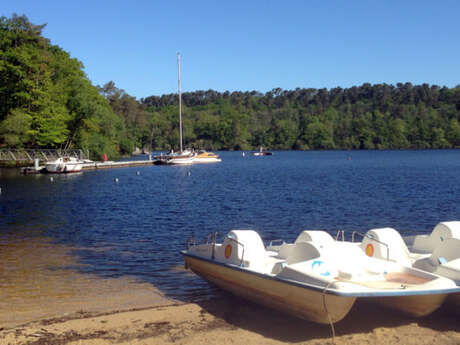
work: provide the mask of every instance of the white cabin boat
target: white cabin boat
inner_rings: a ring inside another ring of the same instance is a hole
[[[74,157],[66,156],[65,157],[61,157],[55,160],[56,161],[47,162],[45,166],[46,172],[51,173],[67,173],[80,172],[82,169],[83,161]]]
[[[303,231],[294,244],[285,243],[277,246],[271,245],[266,249],[257,232],[250,230],[233,230],[227,235],[222,243],[216,243],[215,239],[210,243],[198,245],[188,242],[188,249],[183,251],[186,266],[203,278],[228,291],[254,301],[318,323],[330,323],[339,321],[347,315],[357,298],[370,298],[411,315],[420,316],[429,314],[440,306],[448,294],[460,291],[456,284],[451,280],[392,261],[367,256],[361,246],[354,243],[335,241],[327,232]]]

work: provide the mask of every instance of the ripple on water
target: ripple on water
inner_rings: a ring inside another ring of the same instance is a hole
[[[277,152],[271,157],[243,157],[240,152],[221,152],[223,161],[217,164],[182,167],[154,166],[93,171],[71,176],[55,176],[52,183],[47,176],[0,175],[0,244],[11,249],[2,251],[2,256],[11,255],[7,265],[1,265],[1,273],[15,279],[2,293],[24,310],[19,299],[14,300],[14,294],[21,290],[25,301],[52,301],[58,295],[71,301],[76,296],[91,295],[90,289],[96,291],[125,291],[134,283],[132,290],[145,288],[146,294],[159,292],[169,297],[189,301],[207,297],[217,291],[200,278],[175,268],[183,265],[182,251],[190,234],[194,233],[200,242],[205,241],[208,234],[217,231],[222,235],[233,229],[256,229],[265,241],[281,238],[292,242],[303,229],[323,229],[335,235],[338,229],[365,231],[371,228],[390,226],[402,231],[416,230],[427,233],[440,221],[457,220],[460,214],[458,172],[460,168],[460,150],[443,150],[439,151],[296,152]],[[0,297],[1,308],[6,308],[4,299]],[[46,286],[46,280],[50,281],[50,290]],[[19,258],[26,256],[23,264]],[[120,181],[113,183],[115,177]]]

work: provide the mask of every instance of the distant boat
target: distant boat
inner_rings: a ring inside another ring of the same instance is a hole
[[[194,162],[197,163],[208,163],[221,162],[221,158],[216,154],[215,153],[202,150],[199,150],[194,158]]]
[[[264,151],[262,147],[260,147],[259,151],[258,151],[251,153],[255,156],[269,156],[273,155],[273,153],[268,151]]]
[[[166,154],[162,154],[155,156],[155,164],[175,165],[192,164],[195,162],[196,153],[194,151],[186,149],[179,152],[175,152],[172,150]]]
[[[178,85],[179,107],[179,131],[180,137],[179,141],[180,147],[179,151],[175,152],[172,150],[168,153],[163,155],[163,154],[154,157],[156,161],[155,160],[155,164],[177,165],[182,164],[193,164],[196,154],[193,150],[183,149],[182,128],[182,117],[181,82],[181,64],[180,66],[181,58],[181,54],[179,53],[177,54],[178,68]]]
[[[46,163],[45,168],[46,172],[51,173],[67,173],[80,172],[82,169],[83,161],[74,157],[67,156],[61,157],[53,161]]]

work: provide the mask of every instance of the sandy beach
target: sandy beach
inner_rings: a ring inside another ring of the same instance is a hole
[[[407,345],[460,344],[460,314],[444,307],[427,317],[419,319],[411,318],[371,303],[358,301],[344,320],[334,325],[335,338],[329,325],[316,324],[274,311],[219,291],[212,299],[196,303],[173,300],[164,296],[154,285],[125,277],[106,279],[90,274],[79,272],[78,263],[70,248],[41,239],[22,241],[12,241],[0,251],[0,279],[0,345],[28,344],[36,345],[175,344],[240,344],[249,345],[272,344],[343,344],[402,344]],[[170,268],[178,274],[185,273],[182,266]],[[189,277],[195,277],[188,270]]]
[[[460,316],[442,308],[430,316],[420,319],[410,318],[393,311],[380,308],[366,302],[358,303],[346,318],[335,325],[335,336],[333,340],[331,329],[328,325],[320,325],[288,316],[223,293],[223,297],[194,304],[173,303],[165,305],[133,310],[94,313],[82,311],[61,317],[37,320],[26,324],[0,329],[0,344],[31,344],[69,345],[86,344],[90,345],[123,344],[241,344],[249,345],[264,344],[405,344],[444,344],[449,345],[460,344]]]

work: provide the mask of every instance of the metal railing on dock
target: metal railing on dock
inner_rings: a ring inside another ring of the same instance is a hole
[[[0,149],[0,161],[26,161],[33,162],[37,159],[44,162],[56,160],[60,157],[65,156],[72,156],[81,159],[88,159],[83,150],[79,149],[70,149],[66,150],[56,149]]]

